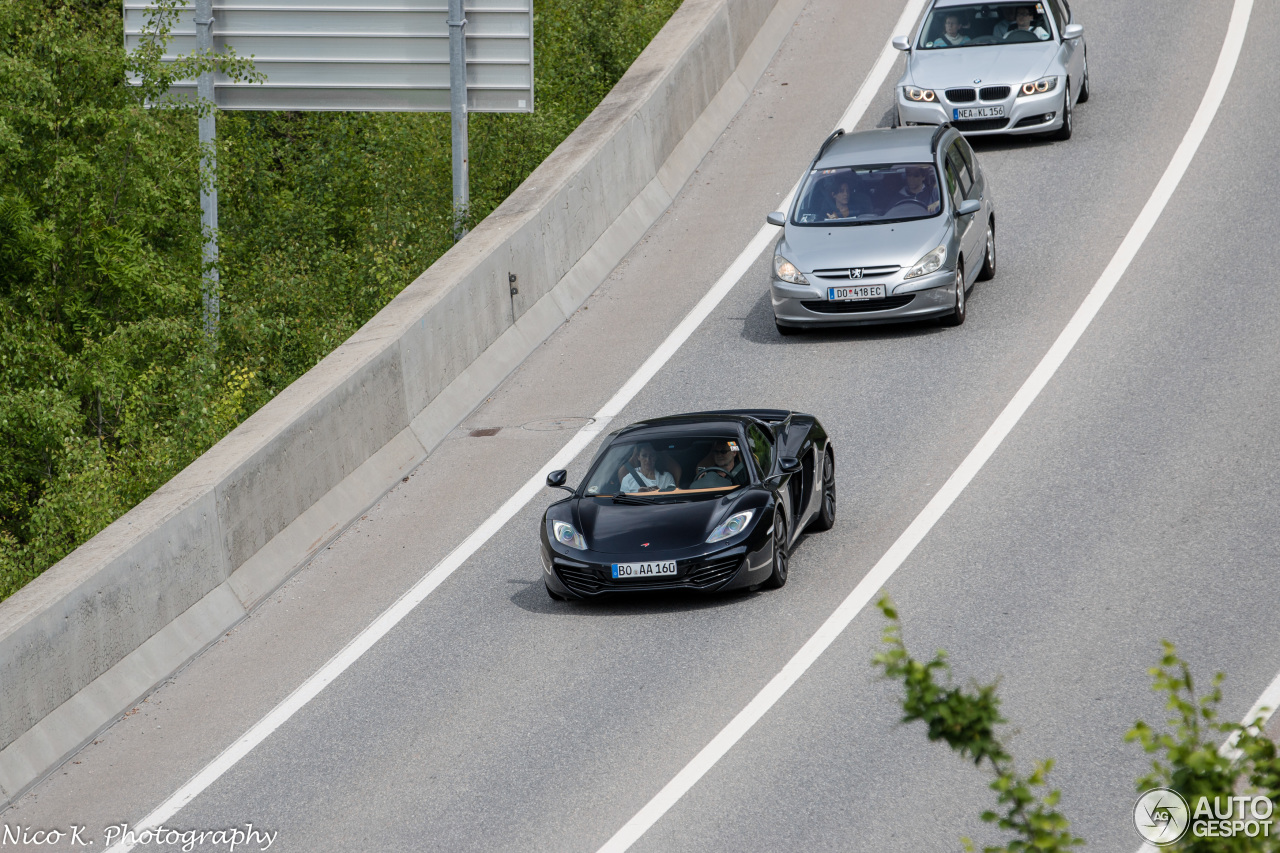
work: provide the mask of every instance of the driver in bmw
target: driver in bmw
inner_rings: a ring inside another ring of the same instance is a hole
[[[940,201],[937,194],[936,187],[930,186],[927,180],[929,170],[921,167],[911,167],[906,170],[906,179],[905,186],[900,190],[896,201],[912,200],[924,205],[929,213],[935,213],[940,208]]]

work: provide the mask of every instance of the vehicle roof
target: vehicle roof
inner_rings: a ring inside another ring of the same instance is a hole
[[[932,140],[938,128],[934,126],[918,126],[914,127],[887,128],[848,133],[832,141],[814,168],[828,168],[845,166],[902,162],[933,162]]]
[[[935,0],[931,8],[940,8],[956,6],[993,5],[1006,4],[1014,2],[1016,0]],[[1034,2],[1027,4],[1034,6]]]
[[[737,427],[752,423],[780,422],[793,413],[787,410],[760,409],[756,410],[731,410],[688,413],[651,419],[632,424],[618,431],[617,438],[642,438],[646,435],[703,434],[737,435]]]

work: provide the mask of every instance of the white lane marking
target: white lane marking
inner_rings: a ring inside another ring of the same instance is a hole
[[[135,836],[168,820],[199,795],[345,671],[453,573],[544,488],[548,473],[568,466],[656,374],[738,282],[778,233],[778,227],[768,225],[761,228],[721,277],[648,358],[594,416],[593,422],[581,428],[543,467],[457,547],[328,662],[191,779],[132,828]],[[860,119],[892,63],[893,55],[883,53],[837,126],[851,129]],[[136,845],[120,840],[105,853],[126,853]],[[909,0],[910,24],[914,21],[925,0]],[[797,181],[780,205],[787,210],[798,187]]]
[[[1272,681],[1241,720],[1242,725],[1249,726],[1256,723],[1260,728],[1264,727],[1273,715],[1280,701],[1280,673]],[[1234,761],[1243,755],[1236,745],[1240,736],[1236,732],[1222,744],[1218,751],[1220,755]],[[1158,853],[1166,848],[1159,848],[1145,842],[1136,853]]]
[[[935,496],[829,618],[769,683],[665,786],[599,849],[599,853],[620,853],[627,850],[719,761],[752,727],[777,702],[848,625],[904,561],[985,464],[1059,368],[1121,278],[1155,224],[1191,162],[1225,94],[1239,55],[1252,7],[1252,0],[1236,0],[1221,54],[1199,108],[1164,174],[1119,248],[1069,323],[1001,414]]]

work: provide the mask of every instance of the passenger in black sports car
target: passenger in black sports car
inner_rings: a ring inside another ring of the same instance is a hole
[[[621,490],[627,493],[674,489],[676,485],[675,477],[669,472],[657,469],[656,464],[657,454],[652,444],[646,442],[638,445],[634,454],[626,467],[628,472],[621,482]]]

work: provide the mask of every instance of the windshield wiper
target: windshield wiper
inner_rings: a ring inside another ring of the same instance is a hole
[[[617,504],[640,505],[651,505],[655,502],[652,499],[624,493],[620,493],[612,496],[613,503]]]

